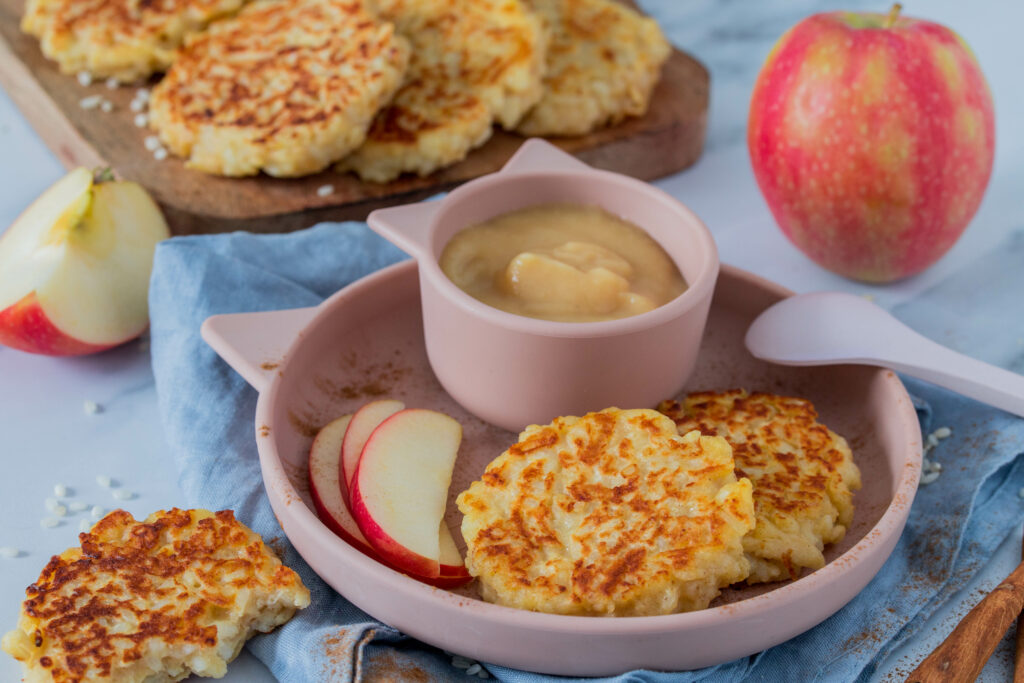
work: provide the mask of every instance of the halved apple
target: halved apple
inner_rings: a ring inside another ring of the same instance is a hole
[[[405,408],[402,402],[395,400],[377,400],[366,404],[355,412],[346,432],[342,446],[342,475],[345,486],[343,493],[346,503],[350,503],[349,492],[352,487],[352,482],[362,450],[373,431],[386,419]]]
[[[344,483],[339,481],[339,466],[344,435],[353,415],[345,415],[329,423],[319,431],[311,446],[309,456],[309,473],[310,489],[317,515],[329,529],[355,548],[376,559],[377,555],[373,550],[356,523],[343,499],[342,494]]]
[[[461,427],[457,421],[442,413],[421,409],[407,409],[394,414],[379,425],[367,440],[359,459],[350,493],[352,514],[366,539],[385,560],[407,572],[426,578],[438,578],[441,574],[439,530],[445,510],[452,473],[462,434]]]
[[[148,287],[155,245],[171,235],[160,210],[144,189],[136,183],[110,180],[97,182],[90,171],[81,167],[69,173],[39,196],[0,237],[0,344],[25,351],[50,355],[79,355],[104,350],[137,337],[148,325]]]

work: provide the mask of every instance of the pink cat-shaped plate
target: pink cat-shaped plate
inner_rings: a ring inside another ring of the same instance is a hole
[[[375,398],[390,397],[447,413],[460,421],[465,431],[450,492],[446,522],[461,544],[460,516],[453,499],[484,471],[485,466],[517,438],[472,416],[447,395],[432,374],[424,347],[416,263],[406,261],[378,272],[343,289],[318,307],[283,311],[215,316],[203,326],[203,338],[259,392],[254,428],[265,486],[276,516],[299,553],[324,580],[364,611],[422,641],[481,661],[533,671],[574,676],[615,674],[634,669],[683,670],[718,664],[774,646],[822,622],[862,590],[888,558],[904,526],[920,475],[921,435],[912,404],[898,377],[889,370],[859,366],[801,368],[772,365],[754,359],[743,346],[744,332],[757,314],[790,292],[746,272],[723,265],[694,374],[687,389],[721,390],[738,387],[805,397],[813,401],[823,422],[849,439],[865,484],[855,497],[856,515],[844,540],[826,550],[827,565],[792,582],[728,589],[707,610],[655,617],[598,618],[540,614],[482,602],[473,584],[456,592],[427,586],[380,564],[345,543],[318,520],[309,495],[306,466],[309,445],[319,427]]]

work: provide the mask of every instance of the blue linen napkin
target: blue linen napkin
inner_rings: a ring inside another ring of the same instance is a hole
[[[513,683],[572,680],[478,664],[414,641],[357,609],[322,582],[289,545],[273,515],[260,478],[253,428],[256,393],[199,338],[200,324],[212,314],[313,306],[341,287],[404,256],[360,223],[324,225],[289,235],[258,236],[243,234],[175,238],[158,246],[151,286],[152,355],[162,418],[180,476],[179,483],[189,506],[234,510],[238,518],[283,551],[283,561],[298,572],[313,594],[312,605],[274,633],[255,637],[247,646],[282,682],[470,680],[489,675]],[[760,654],[704,670],[682,673],[638,671],[602,680],[622,682],[781,680],[864,680],[894,647],[917,632],[924,620],[969,580],[1024,518],[1024,502],[1017,494],[1024,485],[1024,420],[919,382],[909,381],[925,435],[940,425],[953,431],[929,456],[945,465],[942,477],[920,490],[900,543],[875,579],[843,609],[815,629]],[[1009,367],[1024,368],[1024,318],[1005,315],[1020,306],[1012,298],[987,305],[992,281],[1010,298],[1024,289],[1024,233],[1018,233],[993,253],[930,293],[894,311],[922,332],[969,353],[982,341],[981,358]],[[963,331],[965,335],[943,340],[944,330]]]

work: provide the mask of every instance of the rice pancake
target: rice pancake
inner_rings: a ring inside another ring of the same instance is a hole
[[[96,523],[90,532],[80,534],[81,544],[51,558],[35,583],[28,587],[17,629],[4,635],[2,648],[24,664],[24,683],[74,683],[84,681],[108,681],[112,683],[150,683],[180,680],[194,674],[220,678],[250,636],[274,629],[310,603],[310,594],[294,571],[284,566],[258,535],[236,520],[232,512],[170,509],[137,521],[125,510],[115,510]]]
[[[156,2],[129,0],[27,0],[21,24],[22,31],[39,38],[41,50],[45,56],[56,61],[62,72],[72,74],[85,71],[97,78],[114,78],[124,83],[144,78],[152,73],[164,71],[171,63],[175,52],[187,35],[201,31],[213,20],[234,13],[244,4],[245,0],[162,0]]]
[[[376,116],[365,144],[339,164],[339,170],[353,170],[364,180],[384,183],[407,171],[423,175],[466,158],[468,152],[489,140],[494,120],[509,128],[515,126],[529,107],[540,99],[547,37],[541,22],[523,0],[382,0],[376,4],[383,18],[393,22],[399,34],[407,38],[412,46],[407,80],[392,102]]]
[[[483,475],[456,499],[463,516],[462,533],[468,545],[466,567],[479,581],[482,598],[502,605],[557,614],[612,616],[657,615],[705,608],[724,586],[746,578],[749,568],[740,540],[754,525],[750,481],[734,476],[731,450],[724,439],[692,433],[679,437],[671,420],[655,411],[609,409],[579,417],[559,417],[547,426],[530,425],[519,437],[519,441],[488,465]]]
[[[390,23],[380,20],[362,0],[259,0],[248,5],[234,17],[215,23],[206,32],[189,38],[163,80],[153,90],[150,106],[150,124],[171,152],[187,159],[186,164],[191,169],[229,176],[247,176],[262,172],[287,178],[319,172],[361,144],[377,111],[390,100],[400,85],[408,62],[408,45]]]
[[[860,473],[846,440],[817,421],[818,414],[809,400],[736,389],[722,392],[689,393],[683,402],[663,401],[658,409],[673,419],[680,434],[698,430],[703,435],[724,437],[731,444],[737,475],[748,477],[752,484],[757,527],[743,539],[743,546],[751,563],[750,583],[797,579],[805,568],[816,569],[825,565],[824,546],[842,539],[853,518],[853,491],[861,487]]]
[[[652,92],[659,79],[661,67],[670,54],[670,46],[655,21],[613,0],[530,0],[551,30],[542,99],[517,126],[516,131],[525,135],[571,136],[585,134],[602,126],[614,124],[629,116],[640,116],[646,112]]]

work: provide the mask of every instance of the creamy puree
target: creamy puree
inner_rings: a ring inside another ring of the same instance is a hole
[[[456,286],[487,305],[515,314],[554,321],[581,322],[617,319],[649,311],[675,298],[686,289],[686,283],[669,255],[642,229],[598,207],[561,203],[538,205],[505,213],[457,233],[444,248],[438,265]]]

